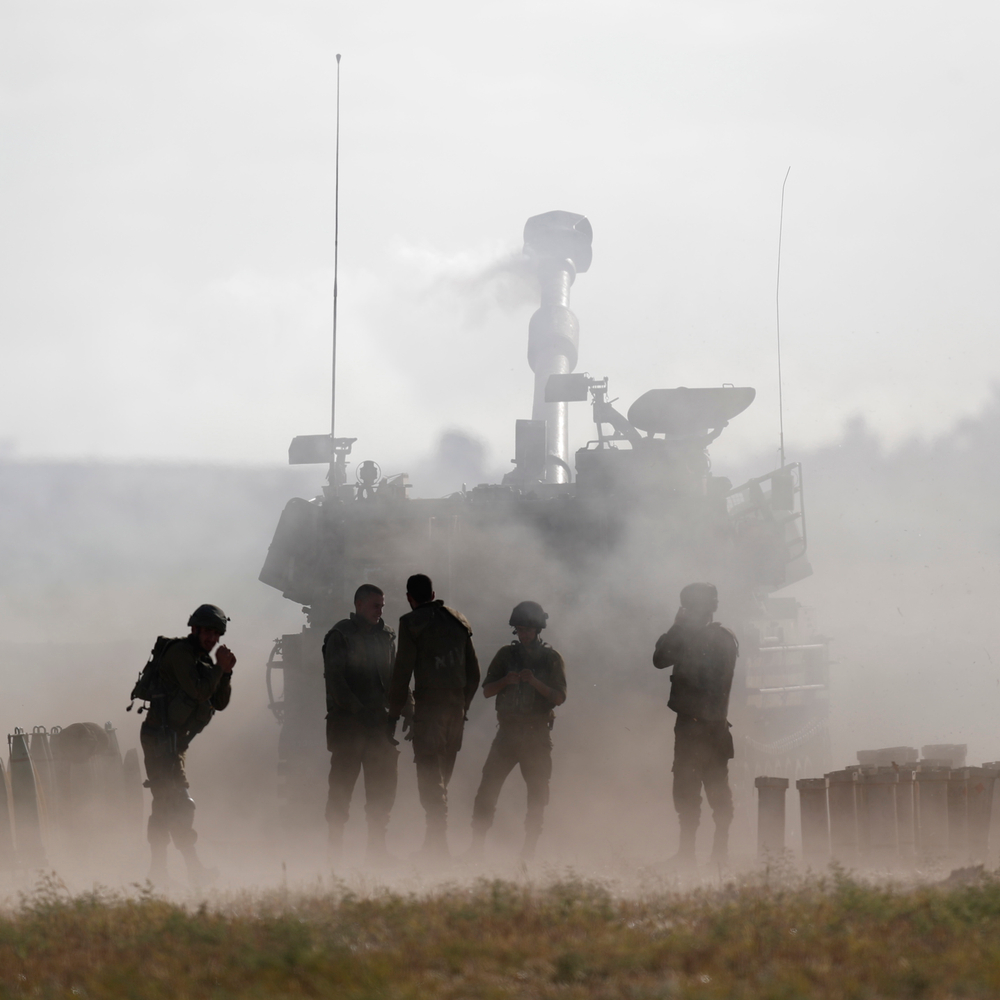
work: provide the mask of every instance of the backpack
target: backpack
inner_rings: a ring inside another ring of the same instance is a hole
[[[168,693],[164,686],[160,671],[160,665],[164,654],[175,642],[184,641],[181,639],[158,636],[151,651],[149,659],[139,674],[130,696],[130,702],[125,711],[131,711],[136,700],[146,703],[140,706],[137,713],[141,715],[154,701],[165,701]]]

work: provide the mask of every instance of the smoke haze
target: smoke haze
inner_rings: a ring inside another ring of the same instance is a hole
[[[301,627],[300,609],[255,580],[278,513],[288,495],[311,495],[321,470],[23,463],[0,464],[5,519],[0,622],[7,693],[5,727],[113,721],[124,749],[137,744],[138,719],[124,712],[127,692],[156,634],[180,632],[193,603],[216,599],[234,619],[230,644],[239,656],[233,703],[194,744],[188,760],[204,849],[211,856],[245,857],[240,877],[276,878],[281,859],[295,864],[282,831],[276,794],[277,725],[267,710],[263,668],[274,636]],[[995,453],[1000,435],[1000,398],[938,439],[887,447],[859,419],[848,425],[838,443],[803,455],[813,576],[781,592],[805,603],[810,626],[834,639],[831,693],[833,763],[853,763],[855,751],[876,746],[968,742],[971,762],[1000,757],[994,721],[1000,681],[991,611],[996,595],[997,473],[982,457]],[[681,568],[643,578],[641,590],[628,589],[629,551],[605,566],[602,586],[568,578],[528,536],[482,552],[493,582],[477,593],[449,594],[448,599],[471,616],[484,669],[496,648],[509,639],[505,618],[525,587],[555,612],[547,638],[567,659],[571,693],[554,729],[555,776],[542,856],[590,866],[625,860],[654,861],[672,851],[676,833],[669,791],[672,714],[666,708],[668,680],[650,667],[651,645],[672,620]],[[493,731],[493,704],[476,698],[450,794],[454,847],[464,846],[472,798]],[[389,845],[403,855],[418,847],[422,822],[409,747],[405,744]],[[523,784],[514,774],[505,789],[491,841],[500,860],[514,854],[523,815]],[[475,440],[454,431],[422,465],[442,479],[483,463]],[[752,844],[753,803],[743,794],[734,831],[742,845]],[[347,850],[360,860],[364,821],[357,792]],[[392,622],[406,609],[400,593],[387,594],[386,620]],[[719,468],[737,482],[743,470]],[[141,854],[130,877],[142,875]]]
[[[320,470],[280,468],[293,435],[328,431],[332,276],[334,52],[343,51],[338,433],[359,438],[352,459],[411,474],[415,496],[434,497],[502,477],[513,456],[513,421],[530,413],[527,322],[538,292],[520,264],[520,230],[526,216],[556,208],[584,212],[595,225],[594,265],[572,288],[581,328],[579,370],[606,377],[626,405],[651,387],[753,384],[759,397],[711,449],[715,472],[738,482],[776,466],[775,279],[779,186],[789,163],[781,296],[788,456],[804,462],[812,576],[784,591],[806,605],[809,627],[833,639],[831,718],[834,764],[872,746],[968,743],[972,763],[1000,758],[994,719],[1000,692],[1000,656],[992,632],[998,580],[997,242],[996,7],[978,1],[955,11],[923,4],[668,3],[503,5],[369,3],[342,10],[324,4],[174,3],[166,7],[10,2],[0,16],[2,158],[0,436],[0,623],[5,727],[112,721],[125,748],[137,745],[138,719],[124,712],[128,691],[156,635],[179,633],[196,603],[216,601],[230,614],[237,669],[233,703],[192,746],[189,768],[208,862],[230,860],[229,878],[272,877],[295,852],[285,844],[276,793],[277,725],[267,708],[263,668],[275,637],[302,627],[302,611],[256,579],[285,500],[319,492]],[[547,638],[567,656],[570,691],[556,727],[554,795],[542,852],[560,860],[629,857],[652,861],[674,850],[667,678],[651,669],[652,642],[671,623],[682,573],[647,567],[637,588],[643,541],[632,537],[613,564],[561,572],[531,537],[481,551],[491,584],[479,593],[446,595],[472,618],[483,667],[501,642],[512,601],[533,595],[555,611]],[[477,698],[451,793],[455,847],[462,848],[477,778],[492,734],[492,705]],[[421,816],[407,747],[389,845],[401,855],[418,846]],[[491,843],[517,840],[524,790],[515,775],[506,786]],[[581,406],[572,413],[572,449],[592,435]],[[743,796],[736,833],[749,844],[753,805]],[[348,851],[359,853],[362,810],[355,799]],[[390,623],[405,610],[402,593],[388,594]],[[146,866],[140,849],[122,876],[136,879]]]

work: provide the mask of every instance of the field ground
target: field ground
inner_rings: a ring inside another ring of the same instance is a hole
[[[488,880],[409,893],[375,889],[359,894],[340,885],[173,900],[137,887],[132,893],[94,892],[73,896],[51,875],[0,914],[0,997],[185,998],[287,997],[388,998],[596,997],[803,998],[997,997],[1000,993],[1000,880],[989,874],[961,884],[915,885],[865,883],[836,871],[817,879],[763,872],[731,883],[682,892],[652,879],[646,891],[619,893],[614,886],[565,876],[540,883]]]

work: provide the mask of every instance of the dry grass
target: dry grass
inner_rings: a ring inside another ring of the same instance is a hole
[[[324,997],[349,998],[598,997],[807,998],[1000,997],[1000,883],[992,878],[957,888],[871,886],[836,873],[825,879],[767,885],[762,879],[713,890],[619,898],[601,885],[569,878],[540,888],[493,880],[419,895],[336,892],[255,894],[187,906],[140,891],[131,896],[98,892],[70,898],[52,878],[0,916],[0,997],[259,998]]]

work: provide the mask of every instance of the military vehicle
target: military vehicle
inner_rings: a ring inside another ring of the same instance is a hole
[[[540,600],[556,619],[575,623],[559,640],[578,677],[589,662],[622,663],[621,643],[607,623],[627,620],[641,639],[627,654],[647,673],[655,637],[669,625],[680,587],[691,580],[712,580],[720,589],[722,619],[738,633],[742,654],[732,697],[738,761],[749,773],[823,773],[827,751],[827,642],[804,631],[795,598],[771,596],[808,573],[802,467],[792,462],[739,485],[713,473],[706,448],[755,398],[755,389],[727,384],[701,388],[651,388],[622,413],[609,398],[609,380],[576,372],[580,326],[569,305],[572,284],[592,263],[592,229],[585,216],[557,211],[529,218],[524,229],[524,258],[537,278],[542,300],[528,327],[528,360],[535,377],[532,418],[515,421],[513,469],[498,483],[462,485],[441,499],[411,499],[407,475],[383,476],[376,462],[363,460],[348,483],[348,461],[357,439],[320,435],[295,438],[289,449],[290,463],[329,462],[328,480],[317,497],[290,499],[281,516],[259,579],[303,607],[308,622],[300,632],[277,638],[266,668],[269,703],[280,724],[279,771],[287,798],[315,811],[322,809],[325,758],[322,642],[327,629],[350,610],[352,593],[360,582],[373,582],[401,598],[408,574],[426,571],[434,581],[438,595],[467,614],[488,653],[493,637],[504,643],[507,610],[523,597]],[[568,414],[572,403],[590,402],[594,439],[570,456]],[[600,698],[613,697],[603,666],[587,686]]]

